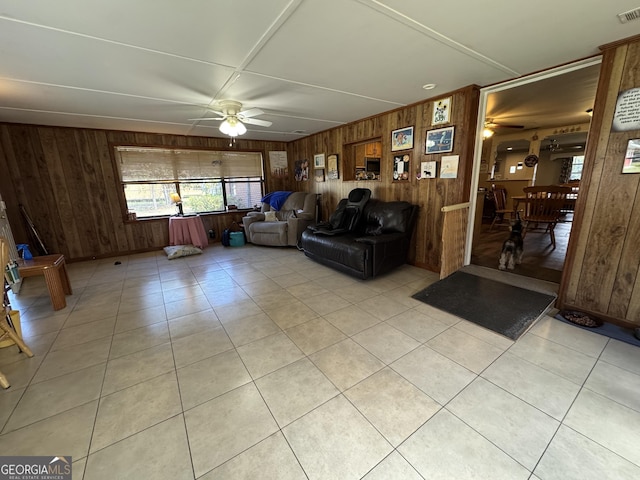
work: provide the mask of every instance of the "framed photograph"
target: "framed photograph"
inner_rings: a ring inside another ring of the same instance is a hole
[[[391,144],[392,146],[391,151],[397,151],[404,150],[413,148],[414,144],[414,127],[412,126],[392,131]]]
[[[327,178],[331,180],[339,178],[338,161],[338,154],[332,154],[327,157]]]
[[[457,174],[459,161],[459,155],[451,155],[449,156],[443,156],[441,160],[440,178],[444,179],[447,178],[452,179],[457,178]]]
[[[289,171],[288,167],[287,152],[285,151],[269,151],[269,156],[271,175],[274,178],[284,178],[288,177]]]
[[[325,168],[325,155],[326,154],[323,153],[319,154],[315,154],[314,157],[314,169],[321,169]]]
[[[411,155],[408,153],[403,153],[405,154],[394,155],[393,160],[393,181],[410,181],[410,171],[411,173],[410,165]]]
[[[451,97],[447,97],[447,98],[435,101],[433,103],[432,125],[444,124],[450,122]]]
[[[420,163],[420,168],[417,173],[417,177],[419,180],[424,179],[436,178],[437,170],[437,163],[434,161],[425,161]]]
[[[623,166],[622,173],[640,173],[640,139],[632,139],[628,141],[628,143],[625,158]]]
[[[320,168],[322,169],[315,169],[314,172],[314,176],[315,182],[324,182],[325,180],[325,172],[324,168]]]
[[[309,173],[309,161],[305,159],[306,160],[295,160],[295,170],[294,177],[296,181],[307,181]]]
[[[428,154],[452,152],[453,148],[454,132],[454,126],[438,129],[426,131],[426,138],[425,153]]]

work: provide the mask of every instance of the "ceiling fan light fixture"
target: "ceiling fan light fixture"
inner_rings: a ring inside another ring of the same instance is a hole
[[[231,137],[234,137],[245,134],[247,130],[243,123],[237,120],[237,118],[230,116],[223,121],[220,125],[219,129],[222,133]]]
[[[491,137],[494,135],[494,131],[490,129],[485,127],[482,133],[483,137],[484,138],[486,139]]]

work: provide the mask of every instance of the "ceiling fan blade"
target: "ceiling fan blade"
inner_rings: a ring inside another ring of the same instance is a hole
[[[485,123],[485,128],[511,128],[520,129],[525,128],[525,125],[505,124],[490,122]]]
[[[264,113],[265,112],[258,108],[250,108],[252,109],[245,110],[238,113],[238,116],[241,117],[248,118],[264,114]]]
[[[502,123],[498,121],[497,122],[492,118],[487,118],[485,122],[485,128],[490,128],[488,129],[497,128],[509,128],[522,129],[526,127],[523,125],[512,124],[506,123]]]
[[[223,120],[226,118],[224,117],[205,117],[201,118],[196,118],[188,119],[189,121],[204,120]]]
[[[243,118],[241,121],[244,123],[261,126],[268,127],[272,125],[272,122],[264,120],[249,118]]]
[[[220,116],[225,117],[226,115],[227,114],[223,112],[218,110],[212,109],[214,108],[207,107],[207,110],[212,113]]]

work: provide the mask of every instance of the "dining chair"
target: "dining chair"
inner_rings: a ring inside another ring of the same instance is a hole
[[[493,229],[494,225],[511,225],[503,223],[505,219],[505,215],[509,214],[509,219],[511,219],[513,215],[513,210],[506,208],[507,189],[502,186],[494,186],[492,190],[495,208],[494,217],[489,229],[490,232]]]
[[[4,340],[7,338],[11,339],[18,347],[20,351],[24,353],[29,357],[33,357],[33,353],[29,348],[17,334],[14,329],[9,323],[11,319],[10,314],[10,308],[6,299],[6,282],[4,276],[4,270],[9,261],[9,246],[8,242],[4,237],[0,237],[0,266],[2,269],[3,280],[2,305],[2,310],[0,313],[0,341]],[[0,370],[0,387],[5,389],[10,387],[10,383],[4,374]]]
[[[538,229],[539,224],[545,224],[546,226],[544,233],[548,232],[550,236],[552,246],[555,250],[556,245],[554,229],[560,219],[563,208],[566,202],[567,195],[571,193],[571,187],[553,186],[548,185],[546,186],[533,186],[524,188],[526,198],[524,214],[522,217],[523,225],[523,238],[526,236],[527,232]]]
[[[565,204],[562,209],[563,216],[562,221],[572,221],[573,217],[574,216],[570,216],[567,220],[566,215],[574,213],[575,209],[575,205],[579,192],[580,185],[579,182],[571,182],[567,183],[558,185],[571,188],[571,192],[567,195]]]

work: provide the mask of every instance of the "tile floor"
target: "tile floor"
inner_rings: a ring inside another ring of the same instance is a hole
[[[72,455],[74,479],[372,479],[640,479],[640,349],[545,317],[515,343],[465,321],[450,316],[411,299],[410,295],[437,279],[435,274],[408,265],[374,281],[361,282],[316,264],[295,249],[208,247],[203,255],[168,261],[161,252],[68,265],[74,290],[66,309],[53,312],[41,278],[28,278],[20,295],[11,301],[21,312],[24,337],[37,355],[27,360],[13,347],[0,350],[0,367],[13,384],[0,394],[0,452],[4,455]]]

